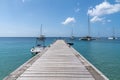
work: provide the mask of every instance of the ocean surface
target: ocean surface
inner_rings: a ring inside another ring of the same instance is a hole
[[[96,67],[111,80],[120,80],[120,75],[119,77],[120,71],[120,39],[118,40],[109,40],[105,39],[90,41],[81,41],[77,38],[73,41],[74,43],[73,47]],[[6,76],[17,68],[28,60],[33,56],[30,51],[30,50],[36,43],[36,38],[24,37],[13,37],[4,38],[6,37],[1,37],[0,40],[0,80],[1,80]],[[47,46],[54,42],[57,39],[55,38],[46,38],[46,40],[45,45]],[[67,41],[69,41],[69,39],[67,38],[63,38]]]

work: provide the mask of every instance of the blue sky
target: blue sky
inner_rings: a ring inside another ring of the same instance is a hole
[[[87,23],[88,15],[90,16],[91,28],[91,36],[111,36],[114,28],[116,37],[117,36],[120,36],[120,0],[0,0],[0,37],[34,37],[39,36],[40,32],[40,27],[42,23],[43,25],[43,33],[47,36],[51,37],[52,36],[57,36],[59,37],[64,36],[62,37],[70,36],[71,34],[72,28],[74,36],[79,36],[77,37],[89,35],[88,34],[88,28]]]

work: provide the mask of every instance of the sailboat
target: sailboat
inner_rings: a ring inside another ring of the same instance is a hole
[[[73,27],[72,30],[70,38],[72,40],[76,39],[75,38],[75,36],[73,36]]]
[[[78,40],[82,40],[87,41],[94,40],[96,39],[93,39],[90,35],[90,23],[89,14],[88,16],[88,36],[82,37]]]
[[[32,48],[31,49],[31,53],[34,54],[40,53],[44,50],[45,46],[45,37],[42,33],[42,23],[41,26],[40,32],[41,32],[39,37],[36,38],[36,46]]]
[[[116,37],[115,36],[115,31],[113,27],[113,36],[108,37],[109,40],[114,40],[118,38]]]
[[[72,27],[71,35],[69,39],[71,40],[68,40],[67,44],[70,46],[74,45],[73,40],[74,42],[75,37],[73,35],[73,29]]]

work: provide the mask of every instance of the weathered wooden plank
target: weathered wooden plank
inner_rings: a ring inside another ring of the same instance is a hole
[[[89,75],[91,74],[87,71],[82,71],[80,72],[81,71],[77,72],[79,71],[73,72],[64,72],[66,71],[62,72],[54,72],[56,71],[52,72],[54,71],[48,72],[42,71],[44,72],[40,71],[42,72],[38,71],[26,71],[23,73],[28,74],[78,74],[76,75],[80,74],[78,75],[82,74],[81,75],[85,74],[88,75],[89,73]]]
[[[93,78],[70,78],[66,77],[68,78],[64,77],[65,78],[61,77],[20,77],[16,80],[96,80]]]

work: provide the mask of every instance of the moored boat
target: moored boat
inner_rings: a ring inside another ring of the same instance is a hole
[[[113,28],[112,31],[113,29],[112,36],[108,37],[109,40],[114,40],[118,38],[116,37],[115,36],[115,30],[113,26]]]
[[[84,37],[79,38],[79,40],[89,41],[94,40],[95,40],[95,38],[88,36]]]
[[[82,37],[78,39],[80,40],[89,41],[93,40],[97,40],[96,39],[90,36],[91,29],[90,31],[91,27],[90,29],[90,23],[89,14],[88,16],[88,36]]]
[[[31,53],[34,54],[41,53],[44,48],[43,46],[38,45],[32,48],[31,49]]]
[[[110,40],[114,40],[118,38],[116,37],[112,36],[107,38]]]
[[[46,39],[44,35],[42,35],[42,23],[41,26],[41,33],[40,37],[37,37],[36,40],[36,46],[32,47],[31,50],[30,50],[32,54],[36,54],[40,53],[44,50],[45,46],[45,39]]]

